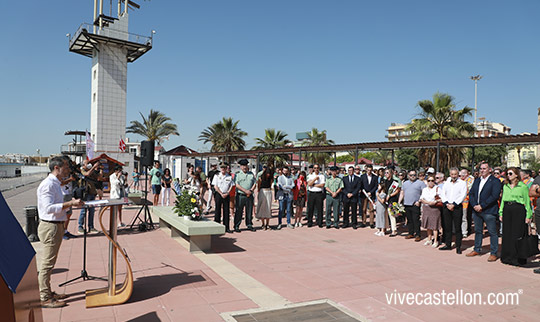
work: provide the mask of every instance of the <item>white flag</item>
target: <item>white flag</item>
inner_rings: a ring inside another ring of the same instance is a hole
[[[94,143],[90,136],[90,135],[87,130],[86,133],[86,151],[87,159],[90,160],[94,158]]]

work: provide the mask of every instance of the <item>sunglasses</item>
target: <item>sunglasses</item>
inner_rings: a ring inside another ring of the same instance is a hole
[[[495,172],[493,173],[499,175],[501,173],[499,172]]]
[[[514,175],[514,173],[513,172],[509,172],[506,174],[510,175]]]
[[[432,179],[428,180],[426,181],[428,182],[434,182],[434,180]]]

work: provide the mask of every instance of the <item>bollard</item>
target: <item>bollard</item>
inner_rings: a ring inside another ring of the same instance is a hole
[[[40,240],[39,239],[37,235],[37,231],[39,222],[37,207],[35,206],[28,206],[24,208],[24,210],[26,218],[26,232],[27,236],[31,242],[35,242]]]

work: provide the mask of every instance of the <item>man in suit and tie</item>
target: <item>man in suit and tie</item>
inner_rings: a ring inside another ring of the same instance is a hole
[[[482,247],[483,229],[483,225],[485,221],[490,237],[490,255],[487,262],[493,262],[497,260],[498,244],[498,237],[496,225],[497,216],[499,209],[498,204],[498,200],[500,196],[502,187],[500,180],[491,175],[491,169],[486,161],[480,164],[480,176],[474,181],[469,193],[469,207],[473,207],[473,219],[475,226],[475,239],[474,250],[465,256],[470,257],[480,255]]]
[[[349,212],[352,216],[351,221],[353,229],[357,229],[357,214],[358,194],[361,188],[360,177],[354,175],[354,167],[350,166],[348,169],[348,175],[342,178],[344,186],[342,192],[343,214],[343,228],[349,227]]]
[[[361,210],[362,222],[360,223],[360,227],[366,227],[368,212],[369,214],[370,226],[372,229],[375,228],[374,221],[374,211],[372,202],[365,196],[367,195],[374,202],[376,201],[375,198],[378,185],[378,178],[373,172],[373,166],[368,164],[366,167],[366,173],[362,174],[360,178],[361,187],[359,193],[362,206]]]

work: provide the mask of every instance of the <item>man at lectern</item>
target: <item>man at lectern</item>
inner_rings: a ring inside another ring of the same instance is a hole
[[[56,262],[64,231],[64,223],[67,219],[66,213],[69,207],[76,206],[82,206],[84,203],[79,199],[74,199],[64,202],[61,185],[61,181],[70,175],[70,170],[67,157],[54,157],[49,162],[50,175],[42,181],[37,190],[38,211],[40,222],[38,229],[38,236],[42,244],[42,256],[39,267],[38,283],[40,290],[40,298],[42,307],[51,308],[63,307],[67,304],[61,300],[67,297],[65,294],[57,294],[51,290],[50,281],[51,273]]]

